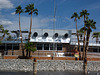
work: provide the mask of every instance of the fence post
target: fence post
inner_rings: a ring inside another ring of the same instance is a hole
[[[34,75],[37,75],[37,62],[36,58],[34,58],[33,63],[33,71]]]

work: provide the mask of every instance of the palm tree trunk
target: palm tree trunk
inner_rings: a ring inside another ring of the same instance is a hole
[[[84,62],[85,50],[85,43],[86,45],[85,37],[86,33],[85,26],[85,14],[84,17],[84,35],[83,46],[83,54],[82,58]]]
[[[32,15],[31,13],[31,17],[30,26],[30,30],[28,40],[29,38],[28,43],[30,40],[31,34],[32,22]]]
[[[32,13],[31,16],[30,27],[29,38],[28,43],[30,40],[31,34],[32,22]],[[30,57],[30,50],[28,56]]]
[[[77,26],[77,19],[76,21],[76,31],[78,43],[78,47],[79,55],[79,60],[81,60],[81,51],[80,47],[79,36]]]
[[[20,13],[19,16],[19,27],[20,31],[21,43],[22,55],[22,56],[26,56],[24,54],[23,42],[22,37],[21,27],[20,22]]]
[[[85,51],[84,64],[84,69],[86,75],[87,73],[87,54],[89,41],[90,33],[90,29],[89,31],[90,27],[87,32],[86,43]]]
[[[83,46],[83,56],[82,57],[84,61],[85,49],[85,40],[86,30],[84,31],[84,35]]]

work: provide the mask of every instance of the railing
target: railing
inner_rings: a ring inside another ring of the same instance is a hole
[[[20,51],[4,51],[4,56],[18,56],[20,52],[21,54],[21,51]]]
[[[37,57],[41,59],[43,58],[47,60],[50,56],[51,59],[53,56],[54,59],[63,60],[75,60],[74,53],[72,52],[64,52],[66,53],[60,52],[41,52],[37,51],[31,54],[32,57]],[[88,52],[87,55],[87,60],[90,61],[100,61],[100,53],[96,53],[90,52],[92,53]],[[14,57],[22,56],[22,54],[18,54],[23,52],[19,51],[13,51],[15,52],[9,51],[5,51],[4,54],[4,56],[9,56],[7,57],[11,56],[9,57],[13,56],[11,57],[16,56]],[[48,58],[47,59],[47,57],[48,57]],[[59,57],[59,58],[58,59],[58,57]],[[61,58],[60,59],[60,57],[61,57]],[[82,61],[82,60],[81,59],[81,61]]]
[[[57,52],[53,51],[45,52],[41,51],[43,52],[35,51],[37,52],[32,53],[34,52],[31,52],[31,56],[36,57],[73,57],[74,55],[74,53],[72,52],[63,52],[65,53],[61,52]],[[4,56],[21,56],[22,55],[22,51],[4,51]]]

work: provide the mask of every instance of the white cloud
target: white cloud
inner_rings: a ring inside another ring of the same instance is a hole
[[[44,18],[42,20],[41,18],[41,23],[46,23],[52,21],[54,21],[54,19]],[[56,22],[56,19],[55,20]]]
[[[12,12],[11,15],[15,15],[15,12]]]
[[[13,23],[11,21],[1,20],[0,19],[0,24],[5,25],[12,25]]]
[[[38,28],[36,29],[43,28],[50,27],[50,22],[51,24],[53,20],[48,18],[49,17],[42,17],[36,16],[38,17],[33,17],[33,18],[32,22],[33,20],[32,24],[32,28]],[[21,26],[22,30],[29,29],[30,25],[30,17],[22,16],[20,16],[21,22]],[[8,27],[7,28],[7,29],[12,30],[18,30],[19,28],[19,21],[18,16],[12,21],[13,25],[11,25]]]
[[[5,8],[13,8],[13,5],[10,0],[0,0],[0,9]]]
[[[48,27],[51,21],[52,22],[54,20],[47,17],[36,17],[34,18],[33,19],[33,28],[42,28],[40,27],[44,28],[42,27]]]

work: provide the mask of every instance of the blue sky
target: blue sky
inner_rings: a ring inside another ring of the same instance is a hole
[[[15,8],[19,5],[21,5],[24,9],[25,7],[25,6],[31,3],[34,3],[35,4],[35,8],[37,8],[39,12],[38,11],[39,15],[37,16],[33,15],[33,23],[32,28],[38,28],[49,29],[53,29],[53,24],[54,8],[54,0],[0,0],[0,24],[4,25],[5,28],[11,30],[17,30],[19,29],[18,25],[19,27],[18,16],[19,18],[18,14],[15,14]],[[96,25],[97,29],[92,31],[99,31],[100,27],[99,24],[100,26],[100,0],[55,0],[56,12],[56,29],[70,29],[74,30],[75,28],[75,26],[74,19],[70,19],[70,18],[74,12],[77,12],[79,14],[82,10],[87,9],[90,14],[89,18],[94,20],[95,22],[96,20]],[[30,15],[27,14],[29,13],[25,13],[21,14],[21,24],[22,30],[27,30],[29,28],[30,22]],[[83,25],[83,18],[79,20],[78,21],[78,29],[80,29]]]

